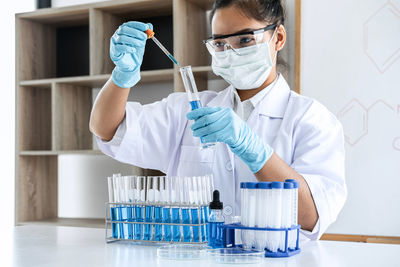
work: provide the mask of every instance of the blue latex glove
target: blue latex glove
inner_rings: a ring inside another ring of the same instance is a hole
[[[110,57],[116,66],[112,73],[112,79],[115,84],[123,88],[129,88],[135,85],[140,79],[140,67],[142,63],[147,38],[147,34],[143,32],[150,28],[153,29],[153,27],[150,23],[146,24],[141,22],[131,21],[123,24],[119,27],[111,38],[110,43]]]
[[[253,130],[249,128],[247,124],[237,116],[231,108],[211,107],[204,107],[192,111],[187,114],[187,118],[190,120],[196,120],[191,127],[194,137],[201,137],[203,142],[224,142],[230,147],[231,151],[239,157],[249,166],[250,170],[254,173],[258,172],[272,155],[273,149],[260,138]]]

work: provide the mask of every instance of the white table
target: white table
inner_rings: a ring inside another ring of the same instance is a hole
[[[185,261],[175,261],[158,259],[156,253],[156,247],[135,245],[130,243],[124,242],[105,243],[105,231],[101,229],[70,227],[32,225],[14,227],[13,253],[12,254],[14,266],[48,266],[55,267],[70,266],[74,267],[85,266],[119,266],[144,266],[148,267],[161,266],[188,267],[203,266],[228,266],[214,263],[209,260]],[[265,258],[260,266],[285,266],[290,267],[305,266],[309,267],[318,266],[324,267],[337,266],[400,266],[400,245],[373,244],[327,241],[312,241],[302,244],[302,252],[298,255],[288,258],[281,258],[277,259]],[[248,266],[259,266],[254,264]]]

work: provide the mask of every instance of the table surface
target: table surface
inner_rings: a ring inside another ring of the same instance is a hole
[[[51,226],[27,225],[14,227],[13,249],[12,258],[14,266],[59,266],[87,267],[92,266],[143,266],[152,267],[156,265],[163,266],[185,267],[206,266],[228,266],[221,264],[217,264],[208,259],[187,261],[178,261],[159,259],[156,252],[157,246],[143,246],[123,241],[110,243],[105,243],[105,229]],[[355,243],[351,242],[323,241],[310,241],[301,244],[301,253],[289,258],[266,258],[259,264],[252,264],[247,266],[285,266],[289,267],[306,266],[310,267],[317,266],[400,266],[400,245]]]

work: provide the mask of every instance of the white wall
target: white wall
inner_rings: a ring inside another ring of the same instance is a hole
[[[400,113],[400,0],[344,0],[332,1],[324,0],[322,1],[303,1],[302,26],[302,67],[301,72],[302,86],[302,94],[314,97],[327,106],[343,123],[346,139],[346,176],[349,196],[345,206],[336,223],[331,226],[328,231],[334,233],[400,236]]]

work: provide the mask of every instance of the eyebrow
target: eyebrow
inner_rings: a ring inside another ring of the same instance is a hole
[[[239,31],[233,33],[225,34],[213,34],[212,37],[215,38],[222,37],[220,36],[232,35],[240,33],[255,31],[255,29],[250,28],[246,28],[244,29],[243,29]]]

